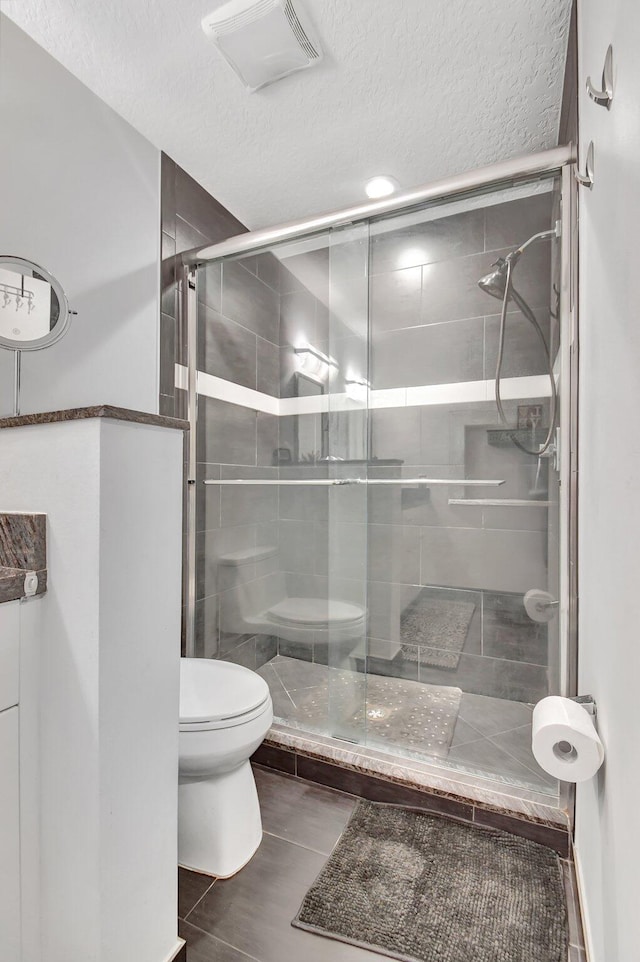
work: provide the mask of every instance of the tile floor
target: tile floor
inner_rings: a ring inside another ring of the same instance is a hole
[[[455,707],[445,699],[446,688],[409,680],[357,673],[278,655],[258,671],[269,683],[276,719],[279,723],[304,730],[333,736],[415,758],[435,759],[457,770],[491,776],[502,783],[516,785],[557,798],[558,784],[537,765],[530,748],[532,706],[524,703],[463,692]],[[446,702],[450,711],[437,710]]]
[[[351,796],[257,767],[255,771],[262,812],[264,832],[263,843],[250,863],[232,879],[222,880],[179,869],[179,933],[188,943],[188,962],[348,962],[384,962],[387,957],[292,928],[291,923],[308,888],[317,876],[346,824],[356,802]],[[571,947],[568,962],[585,962],[570,864],[563,862],[568,903]]]

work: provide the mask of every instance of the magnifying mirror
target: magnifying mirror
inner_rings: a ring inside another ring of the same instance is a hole
[[[31,261],[16,256],[0,255],[0,347],[15,351],[14,415],[20,414],[21,355],[23,351],[41,350],[57,342],[68,331],[72,315],[63,288],[51,274]]]
[[[0,255],[0,346],[16,351],[40,350],[58,341],[66,332],[70,324],[71,314],[63,289],[56,279],[40,266],[19,257]]]

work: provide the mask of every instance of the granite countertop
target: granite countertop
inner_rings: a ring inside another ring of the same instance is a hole
[[[46,515],[38,513],[26,513],[0,512],[0,603],[12,601],[25,597],[25,577],[28,572],[36,572],[38,579],[38,584],[35,594],[40,595],[46,591],[47,585],[46,550]]]
[[[65,421],[95,418],[107,418],[183,430],[189,430],[189,421],[154,414],[116,407],[111,405],[96,405],[88,407],[76,408],[58,411],[36,413],[0,418],[0,428],[8,428]]]

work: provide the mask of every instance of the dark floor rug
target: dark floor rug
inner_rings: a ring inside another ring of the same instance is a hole
[[[403,612],[401,619],[401,637],[403,657],[407,660],[419,660],[424,664],[438,668],[457,669],[476,605],[472,602],[465,602],[434,598],[421,600],[412,605]]]
[[[408,962],[566,962],[568,949],[566,908],[559,859],[550,849],[504,832],[488,830],[397,807],[360,801],[351,819],[327,863],[305,897],[293,926]]]

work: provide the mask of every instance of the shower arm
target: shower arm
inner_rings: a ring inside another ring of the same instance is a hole
[[[537,233],[531,237],[526,241],[510,255],[514,259],[520,256],[528,247],[537,242],[549,239],[561,237],[561,221],[558,220],[555,227],[551,229]]]

